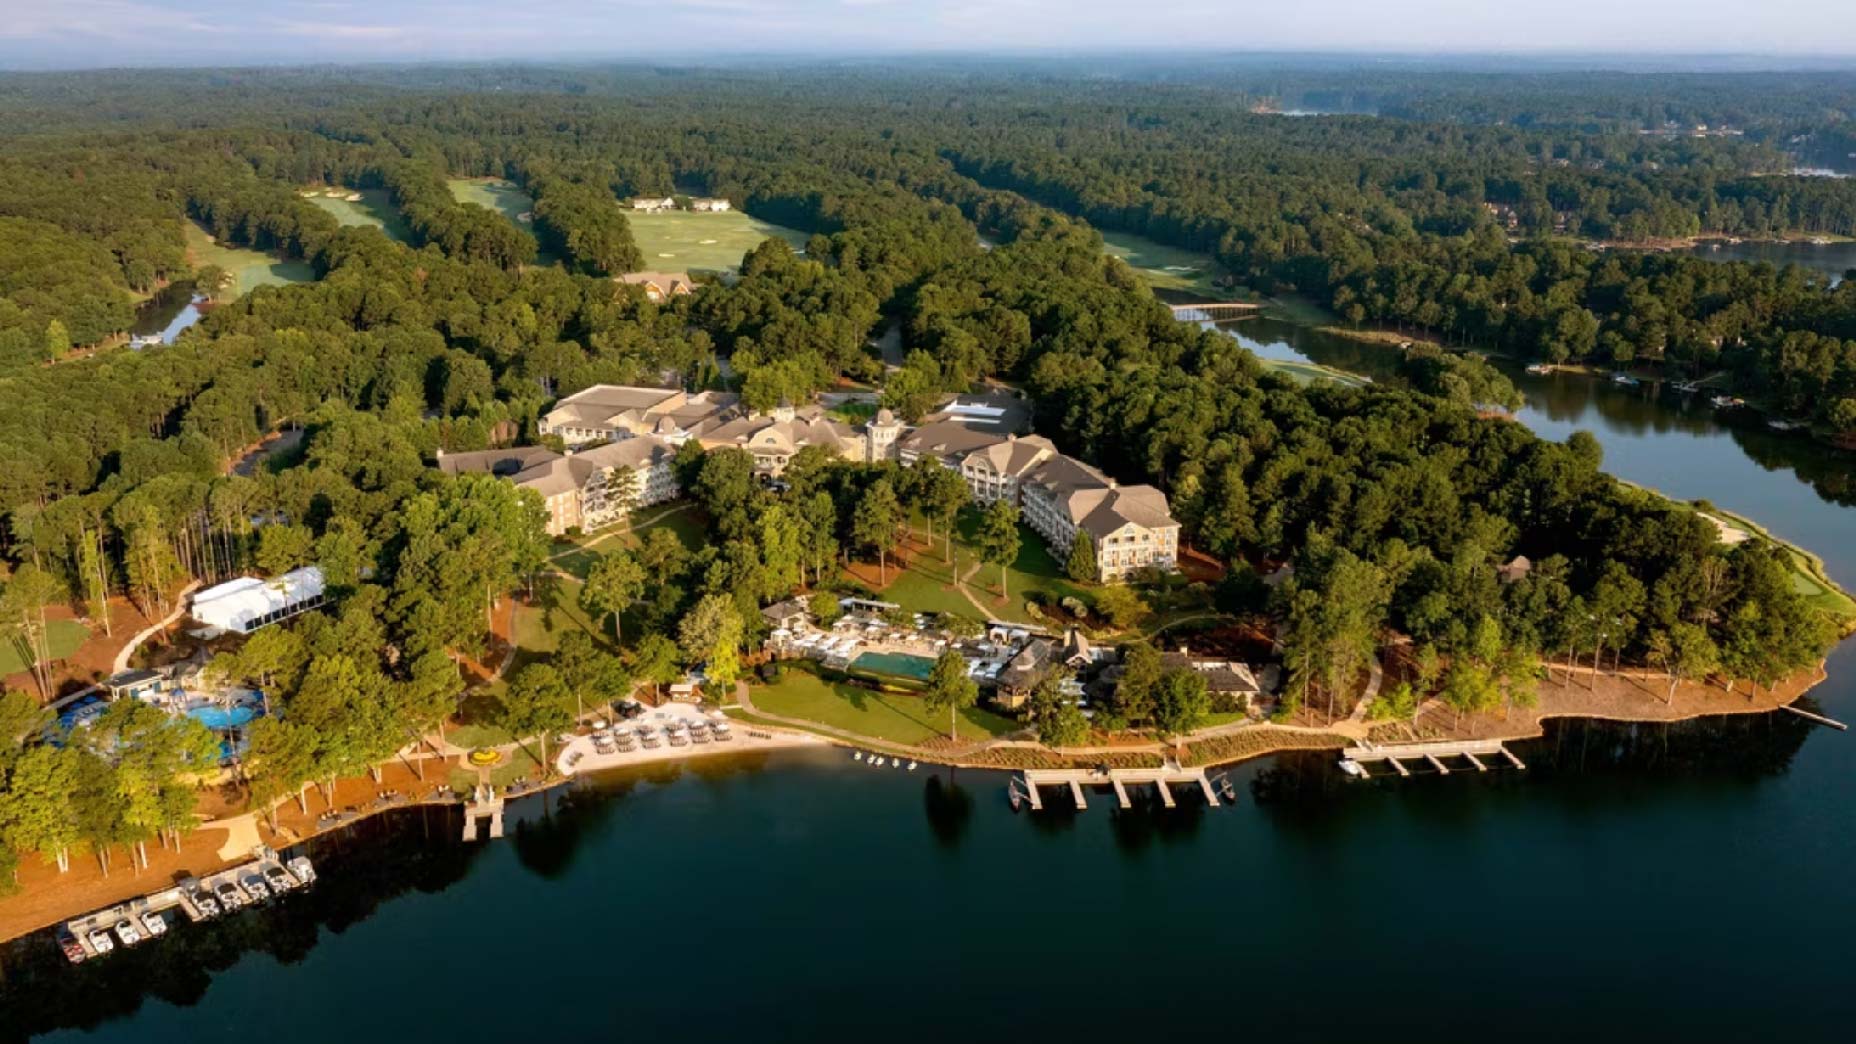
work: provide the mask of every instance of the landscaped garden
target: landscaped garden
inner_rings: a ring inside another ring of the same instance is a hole
[[[1037,622],[1026,610],[1027,601],[1055,605],[1071,595],[1089,601],[1088,588],[1065,577],[1062,563],[1055,559],[1038,533],[1021,523],[1019,553],[1006,569],[1007,599],[999,599],[1000,571],[998,565],[983,563],[971,542],[979,521],[970,511],[957,525],[954,543],[954,567],[966,578],[965,586],[989,618],[1025,623]],[[980,616],[980,610],[952,586],[952,571],[943,559],[944,541],[938,534],[932,549],[916,545],[905,570],[895,570],[893,580],[879,595],[913,612],[945,612],[970,617]]]

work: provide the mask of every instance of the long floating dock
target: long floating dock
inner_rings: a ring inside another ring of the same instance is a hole
[[[1204,769],[1187,769],[1171,764],[1158,768],[1096,769],[1026,769],[1009,783],[1008,793],[1022,795],[1033,811],[1043,811],[1044,803],[1038,788],[1047,786],[1067,789],[1076,808],[1082,811],[1088,807],[1085,786],[1111,786],[1119,808],[1126,809],[1134,807],[1128,788],[1139,786],[1153,786],[1165,808],[1176,808],[1178,802],[1172,790],[1173,785],[1198,788],[1208,806],[1217,807],[1222,804],[1216,787]]]
[[[310,884],[316,879],[308,857],[299,856],[286,862],[276,852],[260,846],[251,861],[200,877],[189,876],[168,887],[64,922],[59,928],[66,943],[66,957],[74,963],[103,956],[115,948],[143,944],[166,933],[169,912],[176,910],[195,924],[272,899]],[[134,944],[126,941],[116,926],[126,921],[139,937]],[[159,933],[150,933],[145,917],[158,918],[162,922]],[[104,934],[109,949],[99,949],[92,933]],[[196,897],[205,896],[216,909],[203,909]]]
[[[1343,749],[1340,763],[1348,772],[1361,778],[1371,778],[1367,765],[1388,765],[1402,777],[1409,777],[1412,773],[1406,762],[1417,762],[1441,775],[1449,775],[1452,770],[1444,761],[1450,758],[1462,758],[1478,772],[1488,772],[1489,766],[1485,759],[1504,759],[1515,769],[1526,769],[1525,763],[1499,740],[1459,740],[1359,746]]]

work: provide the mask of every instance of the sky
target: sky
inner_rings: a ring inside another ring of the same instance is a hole
[[[1166,50],[1221,51],[1566,52],[1856,56],[1856,6],[1849,0],[1147,0],[639,0],[5,0],[0,5],[0,68],[579,58],[687,58],[707,55]]]

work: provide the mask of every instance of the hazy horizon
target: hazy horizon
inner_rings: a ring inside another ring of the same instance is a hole
[[[286,4],[271,0],[62,0],[12,12],[0,26],[0,68],[23,70],[103,67],[475,61],[698,60],[704,58],[835,58],[864,55],[1052,56],[1067,53],[1281,53],[1455,57],[1514,55],[1605,64],[1635,57],[1677,68],[1686,57],[1697,67],[1856,67],[1856,21],[1839,0],[1768,0],[1755,16],[1738,0],[1517,0],[1501,7],[1476,0],[1416,0],[1392,5],[1365,0],[1305,0],[1294,5],[1172,0],[1133,8],[1106,0],[950,0],[940,3],[864,0],[535,0],[517,4],[472,0],[303,0]]]

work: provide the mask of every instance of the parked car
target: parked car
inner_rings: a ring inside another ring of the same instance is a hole
[[[98,928],[91,930],[88,934],[88,939],[93,949],[99,954],[110,953],[114,948],[114,942],[106,929]]]
[[[133,946],[142,941],[142,934],[128,919],[118,920],[114,927],[115,934],[125,946]]]
[[[166,921],[160,914],[153,911],[146,911],[141,914],[139,919],[142,928],[149,938],[155,938],[164,935],[168,928]]]

